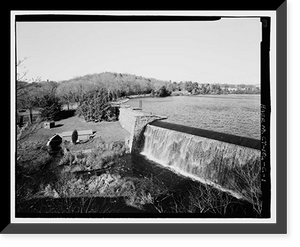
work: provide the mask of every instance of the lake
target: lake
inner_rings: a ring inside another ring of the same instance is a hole
[[[203,129],[257,139],[260,139],[260,95],[212,95],[190,96],[176,96],[161,98],[143,98],[131,99],[125,103],[137,108],[139,105],[139,101],[142,100],[142,107],[144,111],[168,117],[165,121]]]

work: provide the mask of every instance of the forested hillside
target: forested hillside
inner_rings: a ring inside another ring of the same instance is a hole
[[[162,86],[166,86],[171,84],[171,81],[164,81],[152,78],[145,78],[145,77],[128,74],[117,73],[107,72],[96,74],[90,74],[78,77],[65,81],[61,82],[58,86],[57,91],[57,95],[62,98],[65,98],[66,101],[73,101],[77,102],[82,95],[92,90],[99,89],[99,88],[106,89],[111,99],[116,99],[120,97],[139,94],[147,94],[158,91]]]

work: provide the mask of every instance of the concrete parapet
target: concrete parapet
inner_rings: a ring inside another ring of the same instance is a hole
[[[140,108],[121,107],[120,110],[119,121],[122,127],[130,133],[129,141],[128,139],[127,142],[128,147],[129,145],[130,152],[134,152],[139,153],[143,147],[143,133],[147,125],[148,124],[156,120],[159,120],[166,119],[166,117],[154,115],[150,113],[143,112]]]

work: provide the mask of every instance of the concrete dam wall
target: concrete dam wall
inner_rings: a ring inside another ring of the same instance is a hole
[[[121,108],[119,120],[121,124],[131,135],[130,139],[128,142],[131,152],[141,153],[149,159],[154,161],[178,173],[204,183],[212,185],[221,190],[229,192],[235,197],[245,199],[255,204],[260,200],[261,190],[260,184],[261,162],[260,140],[226,134],[184,126],[157,120],[163,118],[161,117],[143,113],[140,109],[136,110],[129,108]]]
[[[143,134],[147,125],[148,124],[156,120],[161,119],[166,119],[166,117],[159,116],[144,112],[139,108],[130,108],[130,107],[125,105],[125,106],[120,107],[120,110],[119,121],[122,127],[130,133],[130,135],[129,140],[126,140],[128,146],[130,150],[130,152],[136,153],[140,153],[143,147],[144,140],[144,136]]]

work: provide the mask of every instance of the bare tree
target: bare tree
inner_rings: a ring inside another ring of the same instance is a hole
[[[26,67],[24,65],[24,61],[28,59],[28,57],[26,57],[22,59],[17,61],[16,66],[17,78],[16,76],[17,80],[17,81],[21,81],[24,80],[25,77],[29,71],[27,70],[21,73],[20,70],[21,69],[25,69]]]
[[[35,97],[33,97],[35,92],[36,84],[36,83],[41,81],[41,78],[39,77],[30,80],[26,78],[27,73],[28,74],[29,70],[26,70],[22,72],[20,71],[26,69],[26,67],[23,63],[29,58],[27,57],[17,61],[16,66],[16,96],[17,108],[28,109],[29,111],[29,120],[31,124],[33,121],[32,113],[32,109],[34,106],[34,101]]]

